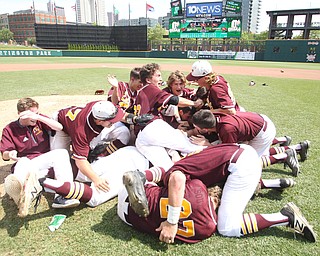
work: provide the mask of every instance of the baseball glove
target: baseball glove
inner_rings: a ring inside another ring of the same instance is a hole
[[[208,194],[212,201],[214,205],[214,209],[217,210],[219,206],[221,201],[222,191],[221,187],[219,186],[216,186],[208,188]]]
[[[144,114],[140,116],[136,116],[132,114],[128,114],[128,116],[126,118],[126,122],[129,124],[136,124],[142,126],[146,126],[150,120],[151,121],[154,117],[154,115],[152,114]]]
[[[95,91],[95,95],[103,95],[104,94],[104,90],[102,89],[97,90]]]
[[[95,161],[99,156],[104,156],[106,151],[106,149],[109,144],[110,143],[104,142],[103,142],[99,144],[93,149],[91,150],[90,151],[87,158],[88,162],[91,163]]]

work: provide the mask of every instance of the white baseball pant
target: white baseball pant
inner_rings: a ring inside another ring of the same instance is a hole
[[[101,177],[106,178],[109,184],[110,190],[107,192],[98,191],[92,183],[90,186],[93,192],[92,196],[87,205],[94,207],[99,205],[113,198],[118,195],[119,190],[123,187],[122,177],[125,172],[134,170],[139,169],[137,170],[143,171],[149,168],[149,161],[133,146],[127,146],[122,148],[121,148],[112,154],[105,157],[101,157],[97,160],[91,164],[93,170],[97,175]],[[91,180],[79,171],[76,180],[82,182],[91,182]]]
[[[234,164],[232,160],[228,168],[230,174],[227,179],[223,189],[220,207],[218,210],[218,225],[217,227],[220,234],[224,236],[237,237],[241,237],[241,221],[243,213],[257,186],[262,173],[260,158],[252,147],[247,145],[240,145],[244,150]]]
[[[22,184],[23,185],[29,172],[32,170],[36,170],[38,173],[38,178],[44,177],[49,173],[49,168],[53,168],[55,177],[55,179],[63,181],[63,182],[68,181],[73,181],[73,175],[71,166],[70,162],[70,158],[67,150],[63,149],[56,149],[40,155],[30,160],[26,157],[20,158],[14,168],[14,173]]]
[[[179,151],[183,154],[186,154],[200,150],[204,148],[203,146],[199,146],[191,143],[185,134],[183,134],[181,130],[175,129],[163,120],[158,118],[146,126],[143,130],[138,133],[136,141],[136,146],[139,151],[155,166],[159,166],[163,167],[166,171],[172,167],[173,163],[166,150],[167,149],[173,149]]]

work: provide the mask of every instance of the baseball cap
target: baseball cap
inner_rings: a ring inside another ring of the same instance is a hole
[[[195,62],[194,62],[192,66],[192,72],[187,75],[186,78],[189,81],[194,81],[199,79],[213,72],[211,64],[208,61],[204,60],[200,60]]]
[[[92,110],[93,117],[99,120],[108,121],[115,123],[121,120],[123,117],[125,113],[122,109],[116,106],[112,103],[108,101],[98,101],[93,105]]]

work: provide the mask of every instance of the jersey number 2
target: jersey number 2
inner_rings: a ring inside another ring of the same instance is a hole
[[[192,237],[195,235],[194,224],[193,220],[189,220],[187,219],[191,214],[192,212],[192,207],[190,202],[185,199],[183,199],[182,204],[179,220],[180,218],[182,221],[182,227],[179,225],[178,229],[177,234],[184,237]],[[160,217],[166,219],[168,215],[168,198],[161,198],[160,201]],[[188,220],[182,220],[186,219]]]

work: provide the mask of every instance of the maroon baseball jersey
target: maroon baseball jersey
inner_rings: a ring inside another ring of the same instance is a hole
[[[89,146],[92,139],[99,135],[103,128],[103,127],[95,124],[93,116],[91,113],[92,111],[92,106],[98,101],[88,103],[85,107],[78,107],[74,106],[60,110],[58,116],[58,120],[63,126],[63,131],[67,133],[70,136],[72,145],[73,153],[73,157],[77,159],[86,159],[88,155],[90,148]]]
[[[118,104],[123,110],[127,110],[130,106],[132,106],[137,95],[137,93],[135,90],[134,92],[129,88],[129,84],[124,82],[118,82],[118,85],[117,92],[119,100]],[[114,88],[112,87],[109,92],[108,94],[111,101],[111,96],[113,92]]]
[[[251,112],[237,112],[237,115],[231,115],[215,114],[217,120],[216,129],[217,133],[218,133],[222,143],[239,143],[251,140],[256,137],[259,132],[260,132],[264,125],[264,120],[259,114]]]
[[[37,121],[35,126],[21,126],[18,120],[17,120],[7,125],[3,130],[0,145],[0,152],[15,150],[18,152],[17,157],[27,157],[31,159],[49,151],[50,150],[49,139],[49,132],[53,130],[43,122]]]
[[[208,187],[221,182],[225,182],[229,174],[228,167],[233,156],[240,147],[238,144],[217,144],[209,147],[201,151],[189,154],[188,156],[175,163],[166,173],[164,179],[164,184],[167,184],[170,174],[174,171],[179,170],[183,172],[187,177],[187,179],[199,179]]]
[[[216,232],[217,218],[213,205],[208,195],[206,186],[198,179],[188,180],[186,182],[185,194],[183,201],[178,226],[178,230],[175,238],[187,243],[195,243],[207,238]],[[148,184],[145,187],[150,213],[147,218],[142,218],[135,214],[135,212],[128,206],[128,213],[125,217],[127,222],[132,224],[135,228],[141,231],[159,236],[160,232],[155,231],[160,225],[160,223],[166,220],[168,215],[168,191],[166,187],[159,187],[155,185]]]
[[[157,86],[150,84],[143,86],[140,90],[139,90],[135,101],[133,107],[135,116],[136,115],[141,115],[145,114],[150,113],[154,115],[154,117],[150,122],[154,121],[153,120],[161,118],[160,112],[162,108],[166,105],[168,101],[173,95],[167,92],[162,90]],[[138,126],[140,125],[135,125],[135,132],[136,134],[144,127]]]
[[[194,100],[196,91],[195,90],[195,89],[188,88],[184,88],[182,91],[181,95],[177,95],[180,97],[182,97],[190,100]],[[171,89],[170,87],[166,87],[164,88],[163,89],[163,90],[169,93],[173,94]]]
[[[217,79],[216,81],[211,87],[208,93],[208,105],[213,109],[217,109],[221,108],[222,109],[226,109],[235,108],[236,111],[239,111],[240,109],[238,105],[232,92],[228,82],[221,76],[217,75]]]

